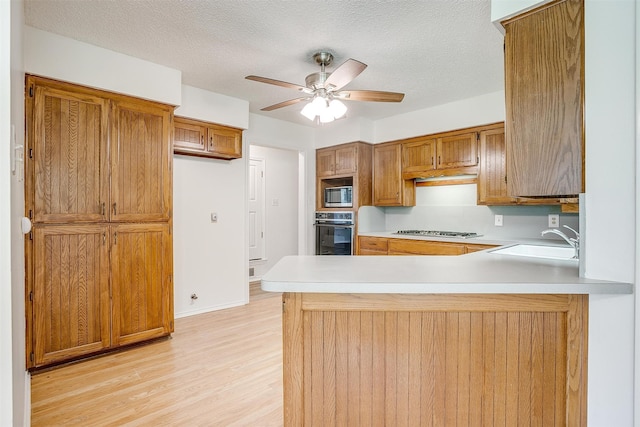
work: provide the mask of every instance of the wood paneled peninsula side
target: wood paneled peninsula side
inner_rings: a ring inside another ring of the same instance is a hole
[[[283,293],[284,426],[315,425],[451,425],[473,421],[483,425],[586,425],[588,306],[589,294],[632,293],[632,284],[579,278],[577,261],[545,260],[492,254],[483,251],[459,256],[369,256],[335,257],[292,256],[284,258],[263,277],[262,290]]]

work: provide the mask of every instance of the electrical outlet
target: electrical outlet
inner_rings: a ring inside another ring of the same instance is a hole
[[[559,226],[559,214],[549,214],[548,217],[548,227],[553,228],[558,228]]]
[[[497,226],[503,226],[503,215],[495,215],[494,225]]]
[[[217,223],[218,219],[218,214],[216,212],[212,212],[211,215],[211,222],[213,223]]]

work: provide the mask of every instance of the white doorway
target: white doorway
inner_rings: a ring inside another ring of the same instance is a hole
[[[265,259],[264,225],[265,211],[265,202],[264,195],[265,191],[264,184],[264,159],[254,158],[250,158],[249,169],[249,199],[248,203],[249,213],[249,260],[253,261]]]
[[[298,254],[300,181],[300,151],[294,150],[250,145],[249,150],[248,186],[249,246],[248,254],[249,260],[249,280],[253,282],[257,281],[284,256]]]

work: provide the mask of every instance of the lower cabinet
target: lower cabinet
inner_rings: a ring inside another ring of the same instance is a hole
[[[29,296],[31,305],[27,307],[27,337],[32,340],[32,350],[27,359],[27,367],[36,368],[78,358],[128,344],[166,335],[173,331],[172,258],[172,253],[169,224],[165,223],[141,224],[37,225],[33,233],[34,271],[33,287]]]
[[[434,241],[411,239],[389,238],[366,236],[358,236],[358,242],[359,246],[358,255],[460,255],[492,248],[497,246],[493,245],[457,243]]]
[[[110,333],[110,301],[108,225],[66,225],[64,226],[36,226],[34,230],[34,259],[35,265],[33,287],[29,298],[31,302],[31,322],[27,321],[27,326],[31,325],[33,348],[27,364],[31,367],[38,367],[96,352],[109,348],[111,344]]]

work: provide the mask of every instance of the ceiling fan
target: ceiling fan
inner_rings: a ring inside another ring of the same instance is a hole
[[[305,86],[253,75],[246,76],[246,79],[294,89],[302,93],[302,97],[292,99],[262,108],[261,111],[270,111],[305,101],[312,101],[304,107],[301,113],[309,119],[314,120],[318,117],[320,122],[326,123],[343,116],[348,108],[340,100],[351,101],[397,102],[403,101],[404,93],[366,90],[341,90],[363,71],[368,65],[350,58],[332,72],[326,72],[325,68],[333,62],[333,55],[325,50],[314,54],[313,59],[321,68],[320,72],[312,73],[305,78]]]

